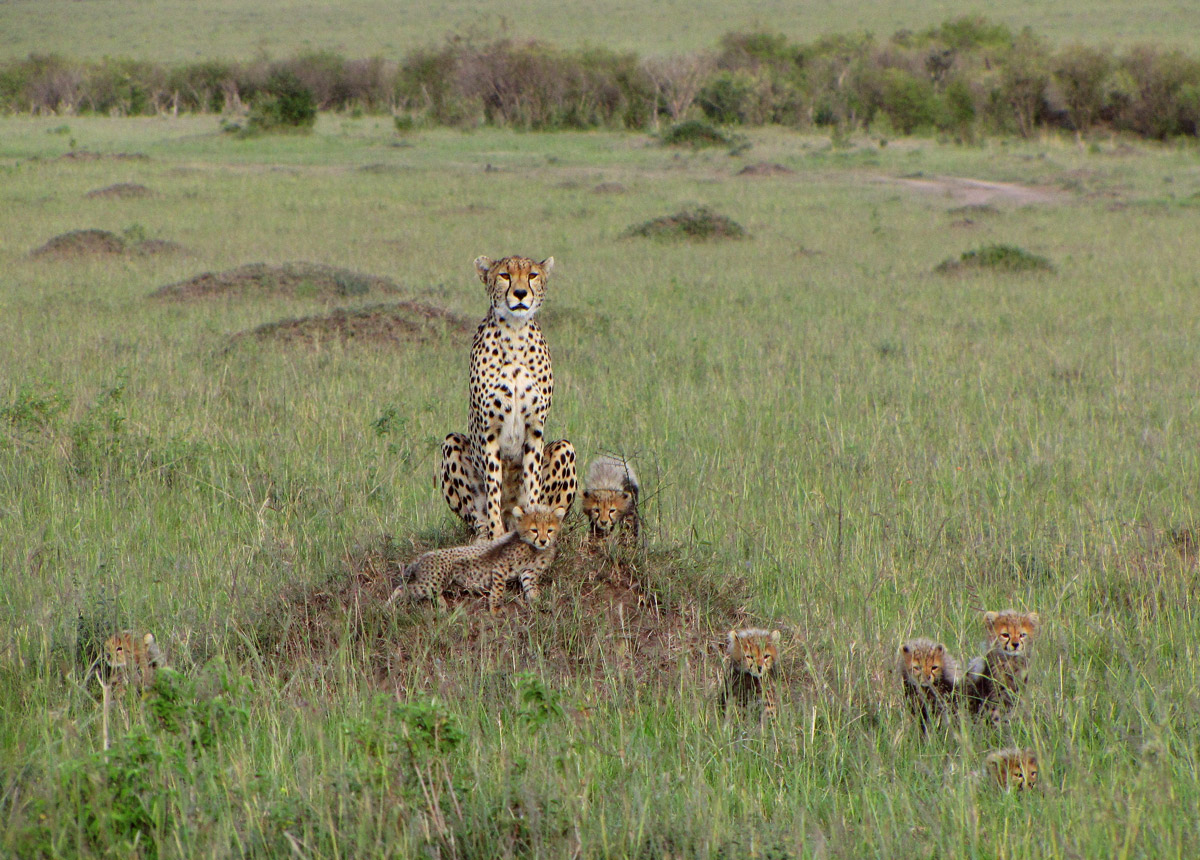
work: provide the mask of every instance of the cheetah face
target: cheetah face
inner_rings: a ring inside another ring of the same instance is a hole
[[[554,544],[567,510],[561,507],[552,510],[542,505],[533,505],[525,512],[518,506],[513,506],[512,515],[517,524],[517,531],[520,539],[537,550],[543,550]]]
[[[944,676],[946,655],[945,648],[940,643],[929,648],[912,647],[907,643],[902,648],[904,664],[907,672],[914,682],[920,686],[931,687],[935,686]]]
[[[984,616],[984,625],[991,648],[1010,656],[1024,655],[1028,651],[1027,647],[1039,623],[1039,619],[1037,613],[1021,613],[1011,610],[1000,612],[987,612]]]
[[[554,265],[554,258],[550,257],[539,263],[527,257],[512,256],[496,261],[481,255],[475,261],[475,266],[481,280],[487,289],[492,307],[500,317],[511,322],[523,322],[531,318],[539,308],[544,298],[547,278]]]
[[[999,787],[1009,790],[1032,790],[1037,786],[1039,768],[1036,754],[1030,750],[1008,749],[995,752],[988,756],[986,764]]]
[[[731,660],[745,673],[757,678],[764,678],[769,674],[778,655],[778,647],[780,639],[780,631],[741,630],[743,631],[730,631],[728,640]]]
[[[597,532],[605,535],[611,532],[620,521],[629,511],[633,498],[632,494],[626,491],[598,490],[586,490],[583,495],[583,511]]]

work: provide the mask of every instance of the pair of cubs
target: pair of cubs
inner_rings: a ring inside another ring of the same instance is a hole
[[[903,642],[898,655],[898,671],[909,706],[920,719],[924,728],[936,722],[946,726],[959,701],[964,699],[969,713],[987,717],[998,725],[1010,717],[1027,676],[1032,638],[1039,625],[1039,615],[1011,610],[985,612],[983,619],[986,635],[985,652],[970,661],[965,674],[960,674],[958,665],[944,644],[923,638]]]

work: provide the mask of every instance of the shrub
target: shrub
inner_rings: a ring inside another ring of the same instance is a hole
[[[1053,272],[1055,267],[1047,258],[1027,251],[1018,246],[1003,244],[993,244],[963,253],[958,260],[948,259],[937,266],[935,271],[945,274],[952,274],[974,269],[979,270],[987,269],[1010,273]]]
[[[309,132],[316,123],[317,108],[313,93],[290,71],[278,70],[270,76],[262,93],[256,99],[248,119],[247,130],[251,132],[288,131]]]
[[[673,125],[664,132],[661,139],[664,145],[677,146],[689,146],[693,148],[700,148],[712,146],[727,146],[732,144],[732,138],[710,124],[700,120],[691,120]]]
[[[752,80],[746,73],[722,71],[702,88],[695,100],[708,119],[719,124],[738,124],[748,121],[750,110],[750,104],[753,88]]]
[[[1101,114],[1105,103],[1107,80],[1113,68],[1113,59],[1107,52],[1080,45],[1073,45],[1062,50],[1054,61],[1053,73],[1055,80],[1061,88],[1063,100],[1075,130],[1080,134],[1086,133]]]
[[[908,135],[921,128],[929,128],[937,125],[941,114],[941,105],[931,82],[898,68],[890,68],[883,72],[879,107],[889,118],[894,128],[902,134]]]
[[[746,237],[746,232],[742,226],[727,217],[714,212],[706,207],[699,207],[693,210],[683,210],[672,215],[660,217],[629,228],[623,235],[627,237],[642,237],[665,241],[694,240],[700,241],[727,238],[738,239]]]

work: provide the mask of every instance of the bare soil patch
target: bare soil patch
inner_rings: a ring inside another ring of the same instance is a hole
[[[153,196],[154,192],[146,186],[136,183],[119,183],[93,190],[87,193],[85,197],[91,199],[133,199]]]
[[[782,164],[767,162],[758,162],[758,163],[747,165],[737,172],[736,176],[759,177],[765,177],[795,175],[795,171]]]
[[[1055,189],[1023,185],[1015,183],[995,182],[958,177],[935,176],[931,177],[877,177],[873,181],[901,186],[918,192],[941,195],[951,199],[961,206],[981,206],[998,203],[1009,203],[1019,205],[1047,204],[1059,202],[1065,199],[1065,194]]]
[[[465,338],[475,327],[467,320],[441,308],[412,301],[407,301],[349,310],[340,308],[328,314],[285,320],[262,325],[252,330],[234,335],[230,345],[249,337],[260,341],[317,346],[335,342],[343,344],[357,343],[391,346],[431,339],[447,333]]]
[[[447,611],[399,600],[390,607],[385,604],[400,581],[405,564],[430,547],[415,541],[404,547],[385,535],[346,557],[343,568],[316,586],[294,589],[265,613],[256,646],[277,670],[287,676],[324,663],[341,648],[364,654],[372,681],[387,686],[422,687],[447,696],[500,654],[505,665],[523,667],[541,665],[563,677],[607,678],[617,674],[644,684],[671,678],[682,663],[698,674],[706,663],[711,668],[724,631],[743,623],[743,586],[708,570],[698,577],[679,552],[664,550],[639,551],[581,547],[571,535],[544,580],[541,601],[533,608],[526,607],[515,588],[498,616],[488,614],[486,598],[472,595],[449,596]]]
[[[110,153],[98,153],[86,150],[73,150],[60,156],[58,160],[87,162],[107,160],[124,161],[149,161],[149,156],[143,153],[128,153],[124,152]]]
[[[291,262],[276,266],[259,263],[252,263],[222,272],[205,272],[187,280],[161,287],[151,294],[151,298],[182,300],[252,296],[286,296],[296,298],[333,299],[368,295],[372,293],[394,294],[400,292],[400,286],[389,279],[316,263],[304,262]]]

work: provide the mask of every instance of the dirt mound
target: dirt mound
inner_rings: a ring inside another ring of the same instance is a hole
[[[792,175],[796,174],[794,170],[778,163],[762,162],[757,162],[759,163],[747,165],[737,172],[737,176],[763,177]]]
[[[133,183],[118,183],[88,192],[85,197],[91,199],[126,199],[141,198],[153,196],[154,192],[144,185]]]
[[[611,677],[615,672],[643,684],[671,677],[685,658],[692,672],[702,671],[727,629],[744,621],[740,605],[743,590],[712,570],[696,575],[696,567],[677,552],[658,550],[611,555],[604,549],[579,548],[577,538],[570,536],[543,582],[542,598],[532,611],[523,604],[517,588],[510,591],[499,617],[489,616],[486,597],[470,595],[449,598],[446,612],[398,600],[392,607],[385,604],[401,578],[404,564],[431,547],[422,544],[403,548],[387,536],[348,556],[343,569],[316,586],[291,591],[265,615],[266,622],[256,634],[258,651],[286,674],[321,664],[346,646],[365,656],[373,679],[380,684],[417,683],[443,695],[453,695],[455,685],[478,675],[479,665],[502,653],[504,664],[532,666],[544,661],[547,669],[562,676]]]
[[[185,246],[172,241],[160,239],[148,239],[140,241],[129,241],[121,236],[104,230],[88,229],[60,234],[30,253],[30,257],[65,260],[77,259],[85,257],[128,255],[150,256],[181,253],[187,253]]]
[[[400,286],[389,279],[316,263],[290,262],[277,266],[255,263],[218,273],[206,272],[184,281],[164,286],[152,293],[151,298],[186,300],[247,295],[330,299],[363,296],[373,292],[400,293]]]
[[[672,215],[664,216],[632,226],[625,231],[623,236],[627,238],[634,237],[650,238],[662,241],[677,241],[682,240],[703,241],[721,239],[741,239],[747,236],[746,230],[738,223],[727,217],[704,207],[699,207],[693,210],[684,210]]]
[[[989,270],[1005,273],[1053,273],[1056,267],[1045,257],[1027,251],[1017,246],[1002,244],[993,244],[961,253],[959,259],[949,258],[935,267],[934,271],[940,274],[954,275],[968,272]]]
[[[445,332],[466,337],[474,327],[469,321],[443,309],[416,302],[407,301],[350,310],[339,308],[329,314],[281,321],[262,325],[250,331],[237,334],[231,339],[234,343],[247,337],[288,344],[320,345],[336,341],[344,345],[350,343],[365,343],[375,345],[393,345],[425,340]]]
[[[110,256],[124,254],[129,250],[129,246],[123,238],[111,232],[97,229],[86,229],[73,231],[55,236],[43,245],[31,252],[30,256],[36,258],[72,258],[88,256]]]
[[[127,153],[123,152],[111,153],[98,153],[85,150],[73,150],[59,156],[59,160],[88,162],[106,160],[129,161],[148,161],[150,157],[143,153]]]

